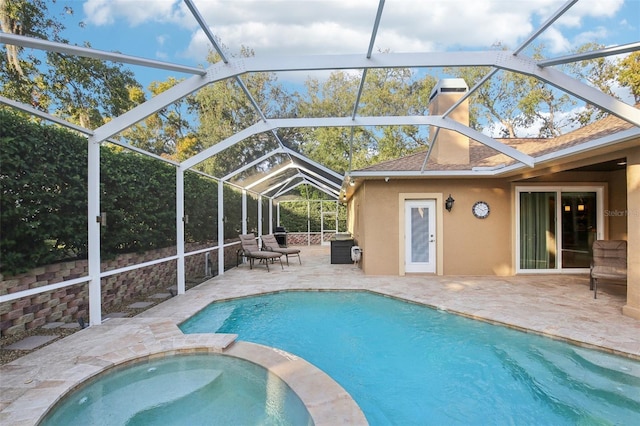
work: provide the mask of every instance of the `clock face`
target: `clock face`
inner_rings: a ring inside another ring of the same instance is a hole
[[[482,219],[486,218],[489,214],[490,211],[489,206],[486,202],[481,201],[477,201],[473,206],[472,211],[475,217]]]

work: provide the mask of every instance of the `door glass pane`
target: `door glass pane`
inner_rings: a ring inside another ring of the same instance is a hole
[[[556,268],[556,237],[555,233],[556,225],[555,220],[556,192],[520,192],[520,269],[551,269]]]
[[[592,256],[592,246],[596,236],[597,229],[596,196],[596,192],[565,192],[561,193],[562,207],[561,211],[562,219],[562,268],[589,268]]]
[[[413,207],[411,210],[411,262],[428,262],[429,258],[429,246],[428,242],[429,228],[429,209],[421,207]]]

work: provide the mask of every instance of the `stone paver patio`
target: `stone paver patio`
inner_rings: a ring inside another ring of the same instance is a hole
[[[170,354],[197,351],[217,352],[249,359],[270,369],[288,383],[306,404],[317,425],[366,424],[366,419],[347,393],[328,376],[298,357],[258,345],[235,341],[235,335],[183,335],[177,326],[213,301],[284,290],[367,290],[428,305],[435,308],[564,340],[640,360],[640,321],[621,315],[626,290],[620,286],[603,286],[595,301],[586,275],[533,275],[512,277],[428,276],[366,276],[354,265],[331,265],[328,247],[302,247],[302,266],[294,262],[283,270],[273,267],[269,273],[262,265],[250,270],[247,264],[242,265],[189,290],[186,294],[173,297],[131,318],[111,318],[100,325],[87,328],[0,367],[0,424],[34,425],[62,395],[83,381],[115,365],[163,353]]]

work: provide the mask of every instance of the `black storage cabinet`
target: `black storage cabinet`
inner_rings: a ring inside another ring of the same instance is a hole
[[[354,239],[347,239],[345,240],[331,240],[331,264],[347,264],[352,263],[351,256],[351,249],[354,245]]]

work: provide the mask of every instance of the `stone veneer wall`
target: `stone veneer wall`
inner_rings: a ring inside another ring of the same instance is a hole
[[[0,304],[0,331],[2,335],[10,335],[42,326],[51,322],[75,322],[81,317],[88,319],[88,283],[84,283]],[[168,292],[169,288],[176,286],[176,261],[174,260],[106,277],[101,280],[103,312],[114,306],[136,297],[157,292]],[[36,268],[26,273],[6,278],[0,274],[0,295],[8,294],[57,283],[87,275],[87,260],[77,260],[48,265]],[[102,262],[102,271],[112,270],[174,255],[175,247],[138,254],[124,254],[113,260]],[[205,253],[186,257],[185,264],[187,282],[202,282],[205,278]],[[225,247],[225,270],[235,266],[237,246]],[[210,250],[211,272],[215,275],[218,269],[217,250]],[[210,246],[205,244],[187,246],[187,252]]]
[[[322,237],[321,233],[317,232],[307,233],[292,233],[287,233],[287,245],[295,246],[314,245],[320,245]],[[333,235],[326,234],[325,239],[329,238]]]

